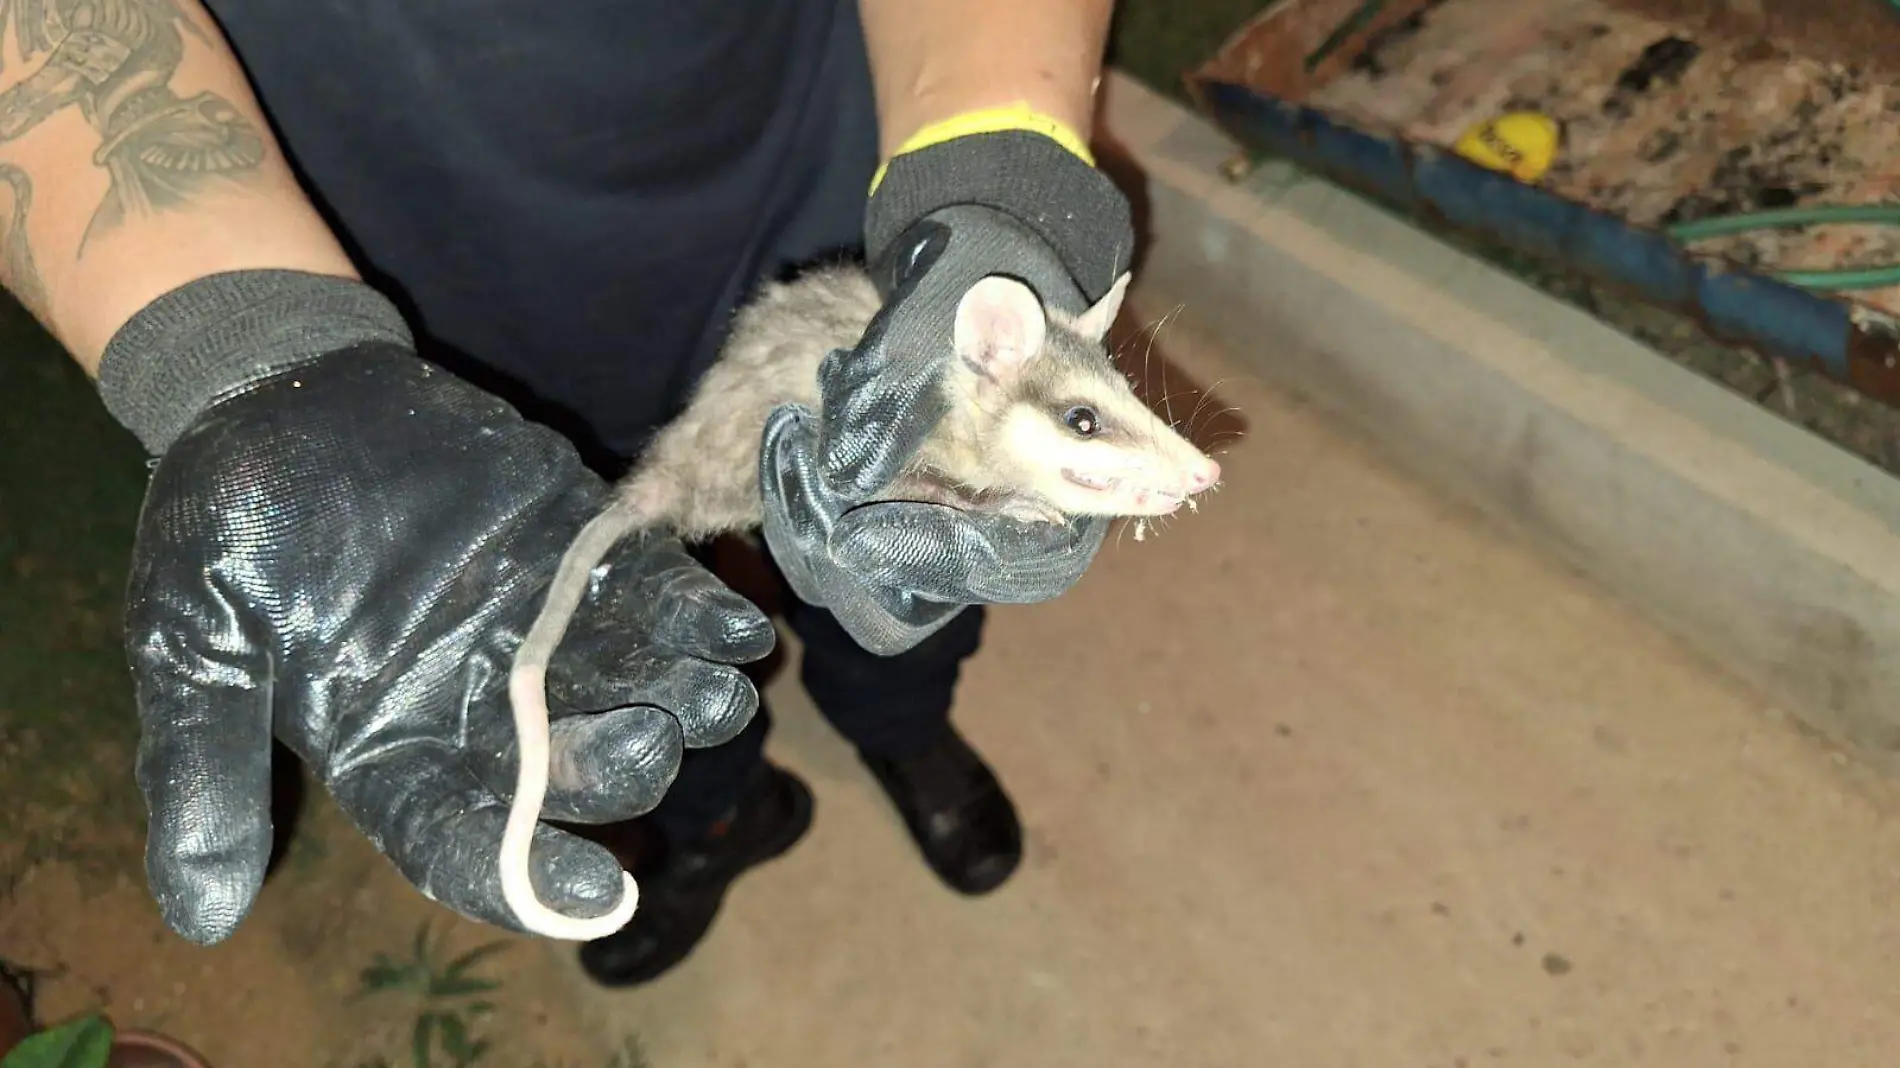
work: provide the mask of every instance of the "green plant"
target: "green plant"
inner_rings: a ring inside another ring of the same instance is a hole
[[[422,1002],[410,1034],[411,1068],[470,1068],[488,1053],[492,1041],[475,1033],[476,1025],[494,1010],[493,1002],[481,997],[500,988],[500,981],[474,974],[473,967],[507,947],[505,942],[486,943],[445,962],[437,962],[439,946],[426,922],[418,930],[409,960],[399,960],[381,952],[360,975],[359,997],[404,991]],[[379,1058],[358,1068],[394,1068],[387,1059]]]
[[[56,1027],[37,1032],[27,1037],[0,1061],[0,1068],[103,1068],[110,1056],[114,1039],[114,1030],[109,1020],[100,1013],[91,1013]]]

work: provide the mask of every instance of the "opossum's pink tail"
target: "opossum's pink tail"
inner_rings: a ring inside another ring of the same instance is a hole
[[[500,878],[505,901],[525,928],[548,938],[587,942],[610,935],[630,921],[638,906],[638,888],[631,875],[623,872],[623,900],[608,914],[584,919],[564,915],[544,905],[535,894],[531,877],[531,847],[548,787],[551,733],[546,691],[546,673],[555,651],[588,590],[592,572],[618,543],[660,514],[654,494],[624,495],[584,526],[563,555],[538,616],[517,651],[509,680],[509,692],[517,738],[518,762],[517,779],[499,854]]]

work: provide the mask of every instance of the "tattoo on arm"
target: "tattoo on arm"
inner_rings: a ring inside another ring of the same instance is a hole
[[[10,188],[12,200],[10,218],[0,239],[0,262],[4,262],[13,295],[20,304],[39,317],[49,313],[44,284],[27,240],[26,219],[31,207],[33,186],[25,171],[13,164],[0,164],[0,179]]]
[[[0,0],[0,36],[11,28],[23,61],[33,72],[0,94],[0,146],[19,138],[67,108],[77,108],[99,138],[90,161],[108,174],[109,186],[81,238],[75,256],[82,258],[89,242],[134,218],[189,207],[199,194],[218,185],[245,182],[256,174],[265,156],[264,134],[228,100],[209,91],[184,99],[169,87],[183,57],[183,35],[210,43],[203,30],[172,0]],[[12,208],[0,247],[15,296],[30,307],[44,300],[44,282],[35,267],[25,228],[34,190],[27,174],[16,166],[0,163],[0,182],[11,189]]]

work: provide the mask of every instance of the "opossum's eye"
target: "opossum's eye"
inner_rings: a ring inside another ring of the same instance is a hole
[[[1080,437],[1089,437],[1095,434],[1099,428],[1099,420],[1095,411],[1088,406],[1076,406],[1067,410],[1063,416],[1063,423]]]

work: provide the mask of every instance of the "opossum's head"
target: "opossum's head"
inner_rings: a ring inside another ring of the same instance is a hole
[[[996,274],[979,280],[962,298],[955,317],[954,344],[974,404],[993,423],[983,438],[989,454],[982,459],[1009,483],[1040,495],[1060,511],[1074,515],[1153,516],[1170,514],[1220,480],[1221,467],[1154,414],[1138,397],[1107,351],[1106,335],[1120,309],[1129,279],[1125,273],[1102,300],[1076,318],[1048,313],[1033,291],[1020,281]]]

